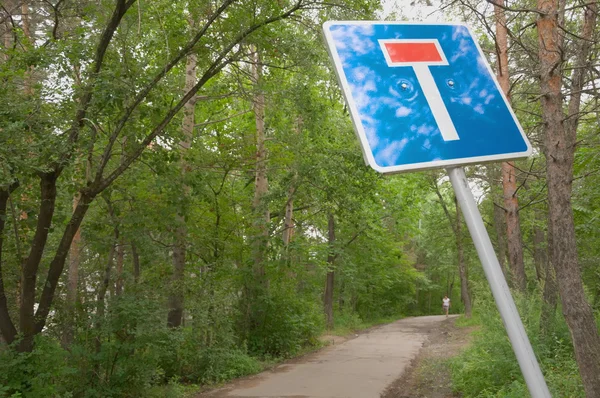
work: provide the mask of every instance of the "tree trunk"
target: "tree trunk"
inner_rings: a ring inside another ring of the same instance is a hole
[[[173,274],[172,274],[168,304],[169,310],[167,318],[167,325],[170,327],[178,327],[182,325],[183,318],[184,304],[185,266],[186,259],[187,237],[187,228],[184,215],[185,209],[180,209],[176,218],[177,224],[174,237],[173,256]],[[181,160],[180,165],[181,176],[183,180],[188,172],[190,167],[185,157],[187,152],[191,147],[193,136],[195,121],[195,112],[196,98],[195,96],[184,105],[182,126],[183,134],[183,140],[179,143]],[[190,54],[187,58],[186,65],[185,86],[184,91],[187,92],[196,84],[196,76],[197,58],[195,54]],[[187,197],[190,193],[190,188],[184,181],[182,184],[182,196]]]
[[[507,274],[506,263],[507,251],[506,234],[504,210],[494,203],[493,206],[494,226],[496,234],[497,240],[497,253],[500,266],[506,278],[508,276]]]
[[[503,208],[496,203],[503,203],[502,197],[495,188],[499,183],[501,179],[501,165],[500,169],[496,164],[492,164],[487,167],[487,173],[488,183],[491,187],[492,201],[493,221],[496,238],[496,250],[499,263],[503,273],[508,281],[509,280],[506,268],[507,249],[505,216]]]
[[[468,286],[468,268],[464,258],[464,251],[462,239],[460,208],[456,197],[455,196],[456,220],[456,227],[455,231],[456,239],[459,273],[461,284],[461,300],[463,303],[466,318],[470,318],[472,314],[471,299]]]
[[[115,291],[115,295],[120,296],[123,291],[123,276],[124,254],[124,242],[122,238],[118,241],[117,252],[116,270]]]
[[[132,241],[131,245],[132,255],[133,270],[134,282],[136,285],[139,281],[140,275],[140,262],[139,255],[137,250],[137,246]]]
[[[526,292],[526,278],[523,255],[523,249],[520,225],[518,200],[517,195],[516,170],[513,162],[502,162],[502,178],[503,194],[507,232],[506,236],[507,238],[509,261],[513,286],[522,292]],[[506,18],[503,7],[505,2],[504,0],[495,0],[494,8],[496,20],[496,31],[497,67],[497,79],[506,97],[510,102],[510,81],[508,63],[508,31],[506,25]]]
[[[18,184],[14,184],[8,188],[0,188],[0,333],[6,343],[11,344],[15,339],[17,332],[14,324],[10,316],[8,303],[5,293],[3,277],[2,259],[4,238],[4,232],[6,216],[7,205],[10,195],[16,188]]]
[[[109,287],[111,270],[113,265],[115,251],[115,247],[118,243],[118,237],[119,233],[117,228],[115,226],[115,239],[110,248],[106,265],[104,272],[103,279],[98,291],[96,309],[96,320],[94,326],[96,332],[95,339],[95,354],[100,354],[102,343],[102,332],[101,330],[105,314],[105,297]],[[95,371],[99,376],[99,361],[97,361],[95,367]]]
[[[326,325],[328,330],[333,329],[334,325],[333,308],[334,276],[335,248],[334,249],[335,239],[335,222],[333,214],[329,212],[328,221],[328,241],[329,251],[327,259],[327,265],[328,265],[326,278],[326,282],[324,296],[324,310],[326,317]]]
[[[184,306],[184,284],[185,280],[184,276],[185,266],[187,229],[182,226],[176,228],[175,237],[175,243],[173,247],[173,273],[171,279],[171,283],[168,301],[168,305],[167,326],[173,328],[181,326],[182,322]]]
[[[541,285],[545,278],[545,272],[547,268],[548,258],[548,247],[544,230],[540,224],[545,218],[538,209],[535,213],[536,218],[533,230],[533,254],[537,280]]]
[[[76,321],[75,317],[77,304],[79,271],[81,242],[81,232],[79,227],[73,238],[69,253],[67,277],[66,306],[67,319],[63,336],[62,337],[62,345],[66,348],[72,344],[74,336],[74,332]],[[73,200],[73,212],[76,209],[79,202],[79,195],[76,195]]]
[[[286,203],[285,210],[284,226],[283,237],[283,243],[286,248],[289,244],[294,231],[293,217],[294,201],[294,197],[295,189],[294,183],[296,179],[295,175],[293,181],[288,191],[288,199]]]
[[[29,5],[24,1],[21,6],[21,17],[22,23],[23,35],[26,40],[28,49],[32,47],[34,40],[31,35],[31,26]],[[33,88],[34,84],[33,76],[34,66],[29,66],[24,76],[24,93],[28,96],[33,96],[34,92]]]
[[[265,272],[264,266],[266,251],[268,240],[268,227],[270,220],[270,215],[268,205],[265,201],[265,197],[268,192],[268,182],[266,166],[267,154],[266,150],[265,121],[265,97],[260,86],[262,73],[260,62],[259,50],[255,46],[252,67],[252,81],[256,91],[252,100],[256,126],[256,147],[255,192],[253,202],[253,206],[255,213],[255,222],[257,235],[254,244],[254,273],[258,283],[262,287],[266,287]]]
[[[28,257],[23,267],[21,279],[21,296],[19,326],[20,332],[23,336],[19,346],[19,352],[30,352],[33,348],[33,339],[35,332],[35,324],[34,311],[37,275],[38,268],[41,260],[46,243],[55,207],[56,191],[56,173],[49,173],[43,175],[40,179],[40,184],[41,198],[36,231],[31,245],[31,249]]]
[[[517,189],[514,162],[503,162],[502,167],[503,182],[504,202],[507,232],[506,236],[507,238],[508,255],[512,281],[514,286],[522,293],[526,292],[527,283],[523,255],[523,249],[518,208],[518,200],[516,194]]]
[[[558,288],[554,268],[549,258],[548,258],[545,264],[545,269],[544,276],[545,274],[543,295],[542,310],[540,317],[540,322],[541,332],[547,335],[553,327],[558,301]],[[551,234],[548,234],[548,240],[547,255],[553,246],[552,243]]]
[[[573,214],[571,204],[571,196],[573,176],[573,165],[581,95],[583,84],[584,74],[590,67],[588,60],[592,43],[591,38],[595,28],[598,4],[594,2],[588,3],[583,7],[585,15],[580,44],[573,67],[571,79],[571,97],[568,107],[568,116],[563,112],[562,79],[563,66],[560,30],[558,19],[562,18],[556,2],[549,0],[538,0],[538,9],[540,13],[537,22],[539,47],[541,102],[545,136],[544,145],[547,167],[547,177],[549,205],[549,233],[552,239],[551,261],[555,269],[562,305],[562,310],[571,333],[576,358],[587,397],[600,397],[600,338],[592,309],[585,297],[578,260]]]
[[[11,48],[12,44],[13,36],[13,29],[10,18],[5,18],[3,26],[3,40],[4,48],[7,49]],[[12,0],[4,0],[3,3],[6,13],[9,14],[8,16],[12,17],[12,13],[14,5]],[[3,56],[3,61],[7,61],[10,56],[7,52],[2,52]]]

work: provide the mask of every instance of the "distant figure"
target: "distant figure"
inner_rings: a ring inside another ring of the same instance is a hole
[[[446,294],[443,299],[443,309],[445,313],[447,319],[448,316],[448,312],[450,307],[450,300]]]

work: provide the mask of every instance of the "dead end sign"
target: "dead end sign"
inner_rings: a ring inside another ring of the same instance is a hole
[[[531,146],[508,103],[480,49],[467,26],[460,24],[425,24],[360,21],[331,21],[324,24],[325,37],[357,132],[361,142],[366,162],[379,172],[390,173],[512,159],[530,156]]]

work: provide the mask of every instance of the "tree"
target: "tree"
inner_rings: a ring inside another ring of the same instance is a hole
[[[34,170],[38,180],[40,200],[35,231],[23,270],[18,332],[22,337],[19,347],[20,351],[32,351],[33,337],[41,332],[46,324],[71,243],[94,199],[125,173],[155,139],[166,132],[171,121],[191,98],[224,68],[245,55],[239,44],[255,31],[275,22],[288,18],[301,9],[310,7],[314,3],[301,0],[284,8],[276,5],[258,10],[226,0],[207,17],[205,23],[190,33],[188,41],[180,45],[174,54],[148,54],[159,58],[148,58],[150,67],[136,77],[127,72],[135,82],[130,90],[121,88],[115,91],[110,85],[112,74],[128,66],[118,61],[118,50],[112,44],[116,34],[126,41],[127,29],[118,30],[138,18],[128,13],[135,0],[118,0],[108,17],[100,5],[94,27],[102,32],[95,40],[92,61],[82,73],[83,80],[66,103],[68,107],[55,109],[57,113],[71,116],[68,125],[48,114],[47,125],[39,125],[34,139],[47,139],[46,148],[38,157],[36,166],[28,165],[26,159],[16,159],[8,155],[19,149],[13,144],[2,144],[4,150],[1,155],[8,168],[4,186],[20,181],[24,173]],[[87,153],[93,160],[94,167],[92,180],[79,188],[80,199],[55,248],[47,248],[49,232],[52,228],[57,196],[57,186],[64,171],[70,169],[80,153]],[[158,88],[166,83],[185,57],[192,51],[198,51],[203,58],[198,74],[199,78],[190,90],[173,101],[157,95]],[[61,10],[57,6],[49,13],[56,16],[47,46],[40,49],[41,55],[46,57],[50,71],[54,65],[51,59],[61,53],[63,47],[73,44],[73,37],[67,35],[57,36]],[[7,303],[0,302],[3,337],[11,344],[17,337],[17,329],[11,319]],[[37,282],[43,257],[53,251],[39,301],[36,300]],[[131,143],[121,161],[115,161],[115,143],[126,136],[131,136]],[[3,66],[28,69],[32,60],[22,58],[15,52]],[[218,28],[222,36],[209,58],[198,49],[209,42],[213,43],[213,31]],[[71,60],[58,57],[58,62],[68,64]],[[142,118],[146,112],[154,113],[150,119]],[[59,132],[50,137],[42,131]],[[16,77],[4,84],[14,84]],[[16,113],[17,120],[23,120],[23,116]],[[167,56],[168,62],[161,61],[163,55]],[[250,19],[244,17],[249,13],[255,17]],[[111,109],[110,103],[119,105]],[[169,110],[160,112],[162,106]],[[228,18],[222,19],[226,12]],[[35,311],[36,302],[40,303]]]
[[[552,243],[551,260],[555,270],[562,303],[562,310],[570,329],[576,356],[586,393],[589,397],[600,396],[600,337],[594,315],[585,295],[578,261],[574,220],[571,202],[574,154],[576,147],[576,136],[580,114],[582,91],[586,83],[586,72],[591,69],[590,54],[594,43],[592,39],[597,23],[598,4],[594,2],[582,6],[584,16],[581,30],[577,35],[568,95],[569,100],[565,110],[562,91],[565,68],[565,32],[569,31],[566,25],[565,14],[565,3],[542,0],[538,0],[537,9],[540,14],[537,23],[539,47],[541,104],[544,133],[544,153],[547,165],[547,172],[549,215],[548,225]]]
[[[513,284],[520,292],[525,292],[527,283],[524,264],[518,201],[517,192],[517,177],[514,162],[502,162],[502,181],[504,197],[504,207],[506,220],[508,256]],[[508,61],[508,30],[506,24],[506,18],[503,7],[505,6],[503,0],[497,0],[494,4],[494,10],[496,18],[496,33],[495,37],[497,54],[497,78],[503,92],[510,102],[510,81]]]

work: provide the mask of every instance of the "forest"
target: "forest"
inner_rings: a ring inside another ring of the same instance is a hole
[[[450,364],[454,391],[466,397],[525,397],[527,391],[445,170],[381,176],[366,166],[322,36],[322,23],[331,20],[416,20],[435,14],[439,20],[469,23],[534,149],[531,157],[516,161],[466,166],[465,170],[546,380],[554,397],[600,397],[600,115],[600,84],[598,2],[581,0],[417,0],[404,2],[368,0],[0,0],[0,397],[184,397],[206,387],[259,371],[270,364],[319,348],[321,334],[360,328],[409,316],[440,314],[440,300],[447,293],[463,323],[479,325],[472,344]]]

